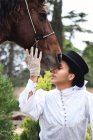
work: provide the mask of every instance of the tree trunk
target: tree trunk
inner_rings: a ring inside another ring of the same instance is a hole
[[[64,33],[62,21],[62,0],[57,1],[59,0],[55,0],[54,3],[54,8],[52,22],[52,26],[55,32],[58,39],[59,43],[62,49],[63,45],[64,37]]]

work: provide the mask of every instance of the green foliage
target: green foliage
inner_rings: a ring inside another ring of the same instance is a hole
[[[86,77],[87,81],[88,79],[88,84],[87,85],[91,87],[93,87],[93,47],[89,47],[89,46],[84,50],[83,55],[83,56],[89,67],[89,72]]]
[[[0,140],[12,140],[13,136],[12,127],[12,123],[10,117],[9,117],[4,114],[1,114],[0,112]]]
[[[15,135],[14,136],[13,140],[20,140],[20,136],[17,134]]]
[[[79,50],[73,46],[73,45],[70,40],[65,39],[64,42],[63,54],[64,53],[66,53],[71,50],[78,52],[79,52]]]
[[[64,29],[65,33],[69,33],[69,38],[70,42],[71,40],[74,36],[76,31],[83,33],[85,32],[88,33],[92,33],[92,31],[90,30],[85,29],[80,26],[80,22],[81,23],[88,21],[86,20],[87,16],[87,14],[83,12],[77,13],[73,10],[69,12],[68,15],[64,16],[63,19],[67,19],[71,21],[69,22],[72,24],[68,25],[64,25]]]
[[[38,80],[37,89],[40,89],[41,88],[48,91],[52,89],[52,86],[50,76],[51,75],[49,71],[46,71],[44,77],[40,76]]]
[[[1,65],[0,68],[0,113],[5,113],[6,114],[12,112],[14,109],[15,108],[17,107],[17,101],[16,101],[14,96],[13,95],[13,87],[11,81],[3,75],[2,76],[2,72],[3,70]]]
[[[92,133],[91,129],[90,124],[88,124],[87,133],[86,131],[86,136],[85,140],[92,140]]]
[[[32,120],[31,119],[31,118],[26,117],[23,121],[21,127],[25,129],[24,130],[22,134],[20,136],[20,140],[39,140],[39,130],[40,132],[38,121],[36,122]]]
[[[0,65],[0,140],[11,140],[13,135],[12,130],[11,114],[12,111],[17,108],[17,103],[14,97],[13,96],[13,88],[11,83],[10,80],[3,75],[3,66]]]

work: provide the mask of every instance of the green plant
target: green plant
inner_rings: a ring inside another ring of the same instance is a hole
[[[17,134],[15,134],[13,140],[20,140],[20,136]]]
[[[26,117],[23,121],[21,125],[22,128],[24,128],[24,130],[22,134],[20,136],[20,140],[39,140],[39,126],[38,121],[36,122],[32,120],[30,119],[32,118]]]
[[[86,135],[86,136],[85,140],[92,140],[92,133],[91,128],[89,123],[88,125]]]
[[[50,76],[52,74],[48,71],[46,71],[44,77],[40,76],[38,80],[38,83],[36,89],[40,89],[41,88],[45,90],[49,90],[48,91],[52,89],[52,86]]]
[[[11,113],[13,110],[17,108],[17,103],[15,97],[13,95],[13,88],[12,84],[9,79],[10,78],[5,77],[3,74],[3,67],[4,66],[0,65],[0,140],[11,140],[13,136],[12,126]]]

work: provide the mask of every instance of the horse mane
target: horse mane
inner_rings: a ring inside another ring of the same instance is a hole
[[[2,20],[5,19],[8,14],[14,9],[20,0],[0,0],[0,22],[4,21]]]

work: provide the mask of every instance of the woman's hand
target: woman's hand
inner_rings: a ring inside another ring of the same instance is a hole
[[[26,51],[26,61],[28,68],[30,72],[30,77],[37,76],[41,75],[40,74],[40,64],[42,56],[42,52],[39,53],[39,57],[38,54],[38,48],[35,49],[35,55],[34,53],[34,49],[32,46],[31,49],[30,54],[27,48]]]

